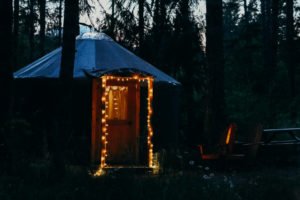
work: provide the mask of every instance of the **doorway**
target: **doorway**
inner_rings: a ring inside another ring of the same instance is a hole
[[[108,142],[106,147],[107,153],[106,163],[110,166],[117,165],[134,165],[138,164],[139,152],[139,128],[140,120],[139,122],[140,104],[140,88],[139,81],[135,80],[122,81],[122,82],[114,80],[108,80],[106,84],[107,99],[107,103],[105,108],[107,128],[107,140]]]
[[[153,145],[152,140],[153,134],[152,121],[151,119],[153,111],[152,107],[153,91],[153,77],[147,76],[134,75],[125,77],[119,76],[106,75],[98,79],[93,79],[92,90],[92,120],[91,143],[91,162],[100,165],[99,169],[121,166],[125,167],[130,166],[135,166],[154,167],[153,158]],[[143,114],[147,116],[141,117],[141,98],[146,98],[143,102]],[[147,87],[146,97],[145,94],[141,97],[141,87]],[[143,119],[143,134],[141,134],[141,119]]]

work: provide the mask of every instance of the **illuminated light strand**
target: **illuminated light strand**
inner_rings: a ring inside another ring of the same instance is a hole
[[[101,117],[102,132],[101,141],[102,146],[100,161],[100,167],[98,171],[93,175],[98,176],[104,174],[103,169],[107,166],[106,161],[106,157],[108,156],[107,151],[107,145],[108,143],[107,138],[109,134],[107,131],[108,123],[107,125],[108,117],[107,111],[108,109],[108,98],[109,88],[105,86],[107,86],[107,82],[108,80],[112,80],[120,82],[125,82],[133,80],[137,80],[140,82],[147,82],[148,87],[147,108],[148,111],[147,116],[147,122],[148,134],[147,138],[148,150],[148,163],[149,167],[153,168],[155,167],[153,161],[154,157],[153,150],[152,135],[153,137],[153,130],[151,122],[151,118],[153,113],[152,105],[153,97],[153,78],[151,77],[141,77],[138,75],[134,75],[131,77],[126,77],[106,75],[106,76],[101,77],[102,81],[102,90],[103,92],[101,97],[102,105],[104,104],[105,105],[101,112],[102,116]]]
[[[107,138],[108,134],[107,130],[108,125],[107,122],[108,116],[106,112],[107,112],[108,102],[107,100],[109,89],[106,87],[107,79],[104,75],[102,78],[102,91],[104,91],[102,94],[101,101],[102,99],[102,104],[104,104],[104,107],[101,112],[102,116],[101,117],[101,123],[102,131],[101,142],[102,146],[100,162],[100,169],[102,169],[106,166],[107,148]]]
[[[151,122],[151,118],[153,113],[152,107],[153,93],[153,78],[148,77],[147,79],[148,83],[148,96],[147,100],[148,100],[147,106],[148,112],[147,119],[148,137],[147,136],[148,151],[149,149],[148,155],[149,163],[149,167],[153,168],[154,167],[153,162],[153,145],[152,141],[153,131]]]
[[[138,75],[134,75],[131,77],[114,76],[111,75],[108,75],[104,76],[101,78],[105,77],[106,80],[112,80],[120,82],[128,81],[133,80],[138,80],[140,82],[148,81],[148,78],[150,77],[141,77]]]

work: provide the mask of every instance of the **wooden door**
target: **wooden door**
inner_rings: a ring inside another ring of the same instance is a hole
[[[138,163],[138,159],[139,123],[139,109],[140,102],[139,98],[140,92],[140,86],[138,80],[131,80],[123,82],[108,81],[107,85],[108,95],[108,106],[106,112],[108,114],[108,118],[107,125],[108,123],[107,154],[108,154],[107,161],[107,165],[133,165]]]

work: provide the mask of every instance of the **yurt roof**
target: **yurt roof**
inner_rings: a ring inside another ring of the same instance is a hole
[[[153,76],[156,82],[164,82],[175,85],[180,84],[179,82],[142,59],[120,45],[104,33],[83,33],[76,38],[76,49],[74,69],[73,77],[76,79],[85,78],[90,76],[95,77],[99,77],[105,74],[120,73],[140,73]],[[56,49],[39,59],[14,73],[14,78],[20,79],[25,78],[58,78],[59,76],[61,61],[61,57],[62,47]]]

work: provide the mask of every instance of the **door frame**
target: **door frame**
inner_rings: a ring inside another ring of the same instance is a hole
[[[152,76],[143,76],[134,74],[134,75],[125,77],[121,76],[107,75],[101,77],[97,79],[93,79],[92,88],[92,120],[91,143],[91,159],[92,163],[96,164],[100,164],[100,170],[106,167],[110,167],[106,163],[107,151],[106,144],[108,143],[107,138],[108,133],[107,132],[107,119],[105,111],[107,104],[107,97],[106,84],[110,81],[116,81],[121,83],[128,81],[138,81],[139,84],[146,83],[148,87],[147,104],[147,133],[148,131],[147,139],[148,159],[148,167],[153,168],[155,167],[153,161],[153,145],[152,141],[153,133],[152,120],[151,120],[153,112],[152,104],[153,98],[153,84],[154,80]],[[139,123],[136,124],[138,131],[135,133],[139,134]],[[140,117],[138,112],[136,112],[136,119]],[[140,97],[137,101],[140,107]]]

